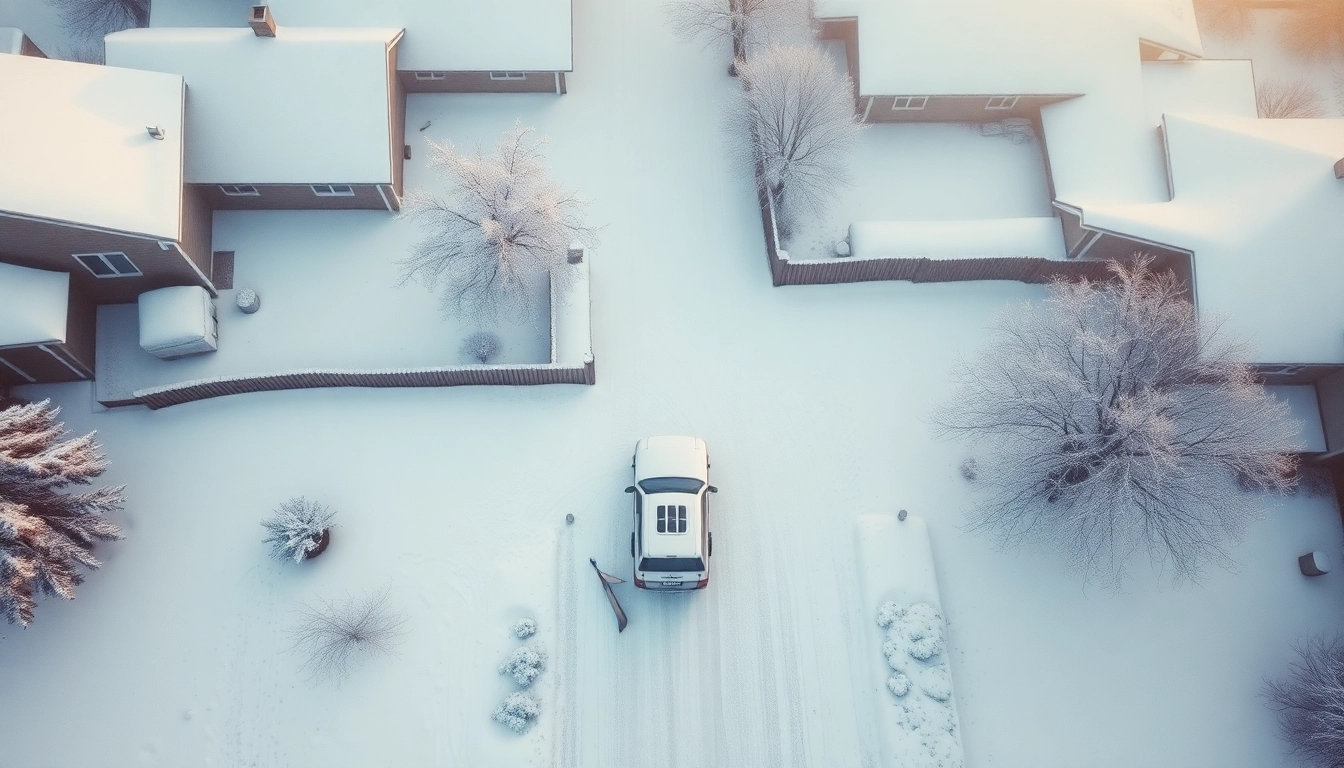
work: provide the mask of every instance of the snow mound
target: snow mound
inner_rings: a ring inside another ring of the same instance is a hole
[[[532,646],[524,646],[515,650],[499,668],[499,674],[508,675],[520,686],[526,688],[540,675],[545,663],[545,655],[543,651]]]
[[[520,639],[526,639],[534,635],[537,630],[537,624],[533,619],[527,618],[522,618],[515,622],[511,628],[515,636]]]
[[[932,606],[926,603],[917,603],[901,606],[893,602],[887,602],[880,607],[878,613],[878,625],[888,630],[888,639],[883,646],[883,651],[894,668],[900,668],[891,659],[902,651],[912,658],[923,661],[941,654],[946,647],[941,614]]]
[[[924,670],[920,676],[920,687],[925,695],[937,702],[945,702],[952,696],[952,682],[946,667],[942,665],[937,665]]]
[[[531,697],[523,693],[516,692],[511,694],[496,709],[491,716],[493,720],[504,725],[517,733],[522,733],[528,729],[539,713],[538,703]]]
[[[908,677],[901,673],[897,672],[890,676],[887,681],[887,687],[894,696],[902,697],[908,694],[912,685]]]

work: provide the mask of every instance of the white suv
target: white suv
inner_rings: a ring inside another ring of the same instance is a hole
[[[679,436],[659,436],[642,439],[637,443],[632,464],[635,484],[624,490],[634,495],[634,530],[631,535],[631,553],[634,563],[635,587],[654,590],[690,590],[706,588],[709,580],[709,559],[712,554],[712,535],[709,530],[708,493],[717,493],[717,488],[708,484],[709,459],[705,442],[699,438]]]

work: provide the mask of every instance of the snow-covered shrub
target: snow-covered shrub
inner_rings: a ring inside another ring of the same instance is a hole
[[[911,683],[908,677],[904,674],[898,672],[891,675],[887,681],[887,689],[894,695],[898,697],[902,697],[908,694],[911,688]]]
[[[308,501],[302,497],[294,497],[282,503],[268,519],[261,523],[271,534],[264,540],[272,546],[272,556],[277,559],[301,562],[309,553],[317,548],[322,534],[331,527],[335,512],[322,505]]]
[[[883,652],[894,669],[898,668],[898,657],[903,653],[922,662],[942,653],[945,647],[945,641],[942,617],[935,608],[925,603],[917,603],[901,607],[892,601],[878,608],[878,625],[888,630],[888,639],[883,646]]]
[[[891,668],[898,671],[903,668],[905,655],[902,645],[893,639],[888,639],[883,643],[882,652],[888,663]]]
[[[515,650],[499,668],[499,674],[510,676],[520,687],[528,687],[540,675],[545,663],[545,653],[532,646],[524,646]]]
[[[531,723],[539,715],[539,707],[537,702],[531,697],[524,693],[516,692],[511,694],[495,710],[492,715],[493,720],[504,725],[517,733],[522,733],[528,729]]]
[[[528,618],[523,618],[516,621],[512,627],[512,631],[517,638],[522,639],[526,639],[534,635],[538,629],[535,620]]]
[[[921,671],[918,678],[919,686],[923,693],[930,698],[939,702],[946,702],[953,694],[952,681],[945,664],[937,664]]]
[[[959,469],[962,476],[967,482],[974,482],[978,476],[976,459],[973,457],[967,457],[960,465]]]
[[[1267,681],[1265,691],[1271,707],[1278,711],[1282,733],[1293,751],[1322,765],[1336,766],[1344,764],[1344,729],[1340,725],[1344,720],[1344,637],[1317,639],[1301,644],[1297,649],[1299,657],[1286,680]]]
[[[295,647],[308,655],[304,665],[314,678],[332,677],[339,679],[348,674],[350,664],[358,652],[390,653],[403,633],[405,618],[388,605],[388,591],[371,593],[361,598],[349,597],[341,601],[319,601],[300,610],[300,623],[294,631]]]
[[[499,354],[501,347],[501,342],[497,334],[489,331],[479,331],[466,336],[459,351],[464,357],[475,360],[482,364],[487,363]]]

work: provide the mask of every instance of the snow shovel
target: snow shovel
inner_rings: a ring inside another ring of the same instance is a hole
[[[618,622],[618,633],[623,631],[627,625],[627,617],[617,599],[611,586],[615,583],[623,583],[623,580],[604,572],[599,569],[594,559],[590,558],[590,562],[598,575]]]

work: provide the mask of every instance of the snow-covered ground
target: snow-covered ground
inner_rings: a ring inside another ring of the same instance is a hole
[[[593,220],[606,226],[592,273],[597,386],[420,390],[309,390],[238,396],[167,408],[92,413],[87,384],[28,388],[21,395],[57,397],[73,430],[97,429],[113,464],[106,479],[128,484],[127,541],[99,548],[106,561],[71,604],[47,599],[30,629],[0,628],[0,728],[6,768],[216,765],[820,767],[880,765],[866,641],[873,619],[861,610],[852,529],[856,514],[905,508],[926,518],[932,538],[967,766],[1243,766],[1290,765],[1259,691],[1263,676],[1283,673],[1299,636],[1344,630],[1344,575],[1303,579],[1294,559],[1307,550],[1341,551],[1340,519],[1332,500],[1300,496],[1276,502],[1235,553],[1239,572],[1214,571],[1203,585],[1174,591],[1146,573],[1117,595],[1082,586],[1049,552],[997,552],[986,539],[961,531],[974,489],[956,471],[969,448],[932,440],[925,414],[948,394],[952,361],[979,348],[987,318],[1006,302],[1040,298],[1041,287],[1011,283],[863,284],[771,289],[750,174],[727,160],[719,110],[734,93],[724,61],[674,39],[654,4],[575,0],[575,68],[568,96],[412,96],[407,121],[412,144],[426,119],[435,137],[490,143],[518,117],[550,136],[554,173],[593,200]],[[698,434],[714,452],[713,581],[703,594],[655,595],[616,585],[631,622],[621,635],[587,558],[620,577],[629,574],[629,456],[638,437],[662,433]],[[287,637],[299,603],[387,586],[408,624],[396,655],[365,660],[341,686],[305,679]],[[298,567],[266,561],[260,520],[281,500],[300,493],[340,510],[330,550]],[[514,685],[496,670],[518,643],[508,628],[520,615],[536,616],[550,658],[539,684],[540,719],[521,739],[488,718]],[[979,181],[1011,191],[1010,163]],[[401,309],[389,291],[385,313]]]

